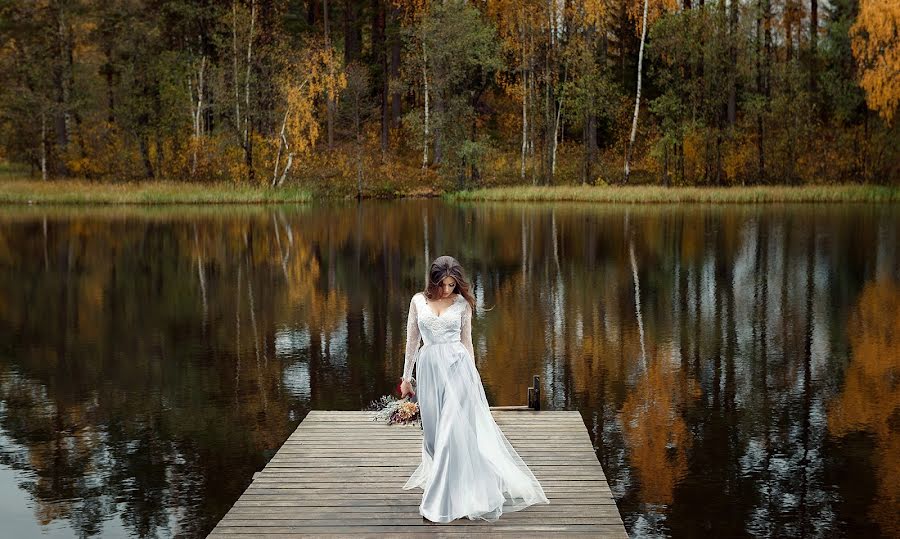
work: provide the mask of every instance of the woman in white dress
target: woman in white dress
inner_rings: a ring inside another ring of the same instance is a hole
[[[448,522],[462,517],[495,521],[505,512],[520,510],[537,503],[549,503],[542,487],[493,420],[480,377],[475,365],[471,328],[474,300],[460,265],[453,257],[441,256],[432,263],[426,288],[412,297],[409,310],[405,363],[401,386],[403,396],[413,394],[412,377],[414,365],[417,373],[415,391],[420,409],[423,430],[422,461],[402,488],[424,488],[419,513],[432,522]],[[419,348],[420,338],[425,344]]]

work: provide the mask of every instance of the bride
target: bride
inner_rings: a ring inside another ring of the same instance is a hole
[[[429,521],[446,523],[462,517],[495,521],[505,512],[520,510],[537,503],[549,503],[540,484],[493,420],[480,377],[475,365],[471,328],[474,300],[460,264],[451,256],[441,256],[432,263],[426,288],[412,297],[409,310],[405,362],[400,391],[403,396],[417,394],[423,429],[422,461],[404,485],[404,490],[420,487],[424,490],[419,511]],[[417,382],[414,393],[412,373],[416,365]],[[425,344],[419,347],[420,338]]]

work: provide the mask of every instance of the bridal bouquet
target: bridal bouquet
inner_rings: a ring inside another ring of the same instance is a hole
[[[385,421],[390,425],[398,424],[405,425],[409,425],[414,424],[421,425],[421,420],[419,412],[418,404],[406,398],[398,399],[391,395],[385,395],[371,404],[370,409],[376,412],[373,418],[376,421]]]

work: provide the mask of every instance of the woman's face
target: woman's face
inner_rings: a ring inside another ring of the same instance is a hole
[[[442,299],[448,297],[455,292],[456,285],[456,280],[452,277],[448,276],[443,279],[439,284],[439,288]]]

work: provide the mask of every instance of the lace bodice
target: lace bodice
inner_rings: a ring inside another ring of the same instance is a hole
[[[410,303],[407,327],[407,335],[403,379],[411,380],[414,366],[418,356],[420,340],[427,345],[451,342],[461,342],[469,353],[470,357],[474,363],[474,351],[471,332],[472,308],[462,295],[457,294],[452,304],[438,316],[427,301],[424,295],[420,292],[413,296]]]

